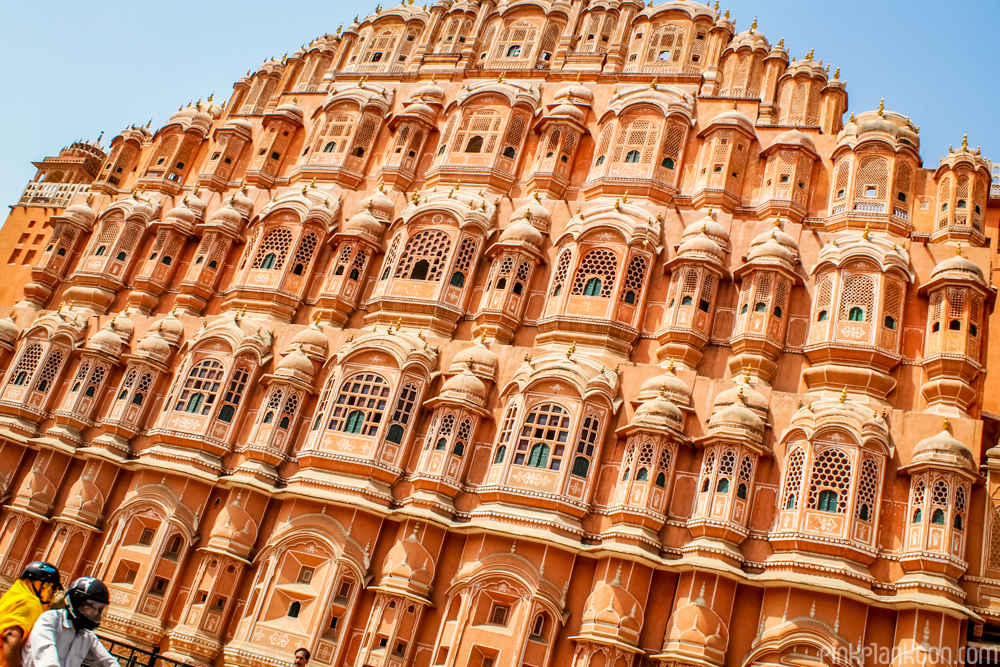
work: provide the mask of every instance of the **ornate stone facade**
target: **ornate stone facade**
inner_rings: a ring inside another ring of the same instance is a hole
[[[728,12],[686,0],[647,6],[636,0],[440,0],[383,9],[241,79],[224,105],[209,99],[181,109],[160,129],[128,128],[109,145],[79,144],[60,157],[104,160],[73,172],[71,202],[34,202],[32,184],[1,232],[6,245],[43,219],[46,241],[0,294],[13,311],[0,322],[0,582],[7,586],[27,561],[44,557],[70,576],[91,573],[107,580],[114,599],[103,630],[190,664],[258,667],[288,664],[296,647],[307,647],[320,667],[604,667],[883,664],[958,664],[961,649],[987,645],[1000,629],[1000,469],[998,381],[988,377],[995,295],[991,274],[1000,200],[990,164],[964,140],[932,170],[921,163],[919,126],[886,108],[849,115],[845,82],[811,53],[797,60],[754,27],[738,33]]]

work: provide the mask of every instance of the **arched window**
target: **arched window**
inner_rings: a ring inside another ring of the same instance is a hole
[[[224,367],[219,361],[212,359],[205,359],[194,366],[190,371],[175,404],[175,410],[193,414],[208,415],[214,405],[224,374]]]
[[[412,416],[417,397],[417,386],[412,382],[407,382],[403,387],[398,396],[395,408],[392,414],[391,425],[387,433],[386,440],[395,444],[400,444],[405,434],[405,429]]]
[[[846,278],[841,297],[840,318],[851,321],[866,322],[871,322],[871,314],[875,292],[875,284],[871,277],[864,275],[853,275]]]
[[[568,248],[563,250],[559,257],[553,279],[551,293],[552,296],[559,296],[561,293],[566,280],[572,255],[572,251]]]
[[[849,321],[855,321],[859,322],[864,321],[864,310],[860,307],[855,306],[850,308],[849,315],[848,317]]]
[[[290,249],[293,238],[291,230],[283,227],[279,227],[270,231],[263,239],[251,268],[273,269],[280,270]]]
[[[342,385],[332,412],[328,428],[332,430],[363,435],[369,437],[374,436],[380,425],[390,391],[389,383],[382,377],[373,373],[359,373],[345,380]]]
[[[565,453],[565,446],[568,439],[570,418],[569,413],[558,404],[547,403],[535,407],[527,416],[517,441],[517,447],[514,460],[514,465],[528,465],[532,467],[547,467],[552,470],[559,470]]]
[[[506,451],[506,445],[502,445],[497,448],[496,454],[493,461],[494,464],[498,464],[503,463],[505,457]]]
[[[33,374],[41,358],[43,347],[38,343],[32,343],[26,347],[22,353],[14,372],[11,375],[10,383],[19,386],[23,386],[27,381],[30,375]]]
[[[718,493],[728,494],[730,486],[730,481],[727,477],[719,479],[717,484],[716,491]]]
[[[826,512],[837,512],[838,502],[838,492],[828,489],[819,492],[817,507],[818,510]]]
[[[617,257],[612,251],[602,248],[590,250],[582,260],[575,277],[572,294],[589,296],[610,297],[617,270]]]
[[[323,148],[323,152],[327,153],[331,153],[335,151],[337,145],[335,141],[330,141],[325,144]]]
[[[846,453],[839,449],[833,448],[822,451],[813,463],[809,486],[810,493],[808,505],[810,509],[819,509],[823,511],[842,513],[846,511],[847,499],[847,492],[851,477],[851,468],[850,461]]]
[[[945,514],[942,508],[936,508],[933,513],[931,523],[934,524],[941,525],[945,524]]]
[[[450,251],[451,239],[448,235],[441,231],[428,229],[420,232],[408,240],[400,259],[399,264],[394,277],[415,280],[424,280],[439,281]]]
[[[637,150],[632,150],[627,153],[625,160],[626,163],[639,163],[641,158],[641,153]]]
[[[922,508],[917,508],[914,513],[911,523],[918,524],[922,522]]]
[[[785,477],[784,500],[782,507],[787,510],[795,509],[797,506],[797,495],[800,488],[803,476],[804,452],[802,449],[796,449],[789,458]]]
[[[509,146],[504,149],[502,154],[504,158],[514,159],[516,156],[516,148]]]

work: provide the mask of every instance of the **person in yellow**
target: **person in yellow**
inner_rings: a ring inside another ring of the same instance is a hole
[[[50,607],[57,593],[62,588],[59,572],[54,566],[46,562],[33,562],[26,567],[16,582],[0,599],[0,641],[3,649],[0,653],[0,667],[21,667],[21,654],[22,648],[39,616]]]

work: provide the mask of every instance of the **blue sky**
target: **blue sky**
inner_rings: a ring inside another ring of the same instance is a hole
[[[373,11],[377,0],[286,0],[282,3],[175,0],[169,3],[149,0],[121,1],[37,0],[33,3],[0,0],[0,23],[5,29],[0,44],[0,134],[5,151],[0,164],[0,203],[14,204],[34,170],[30,162],[59,152],[60,148],[79,138],[94,138],[104,129],[106,143],[125,126],[151,120],[155,130],[181,105],[214,92],[217,100],[228,98],[234,81],[268,57],[294,51],[304,43],[351,21],[355,14]],[[1000,0],[910,0],[847,0],[810,2],[730,0],[720,6],[730,8],[738,30],[745,30],[756,16],[759,29],[773,42],[783,37],[791,54],[800,57],[815,47],[815,57],[838,67],[848,86],[850,111],[874,110],[883,96],[888,109],[908,115],[921,127],[921,151],[925,167],[936,167],[939,158],[968,131],[970,146],[981,146],[985,157],[1000,163],[1000,120],[994,117],[1000,104],[1000,61],[992,32],[1000,25]]]

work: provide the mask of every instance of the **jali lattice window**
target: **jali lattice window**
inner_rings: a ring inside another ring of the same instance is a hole
[[[220,362],[213,359],[206,359],[196,364],[189,372],[187,379],[175,404],[175,410],[200,415],[207,415],[211,411],[220,388],[224,373],[224,367]]]
[[[476,239],[466,238],[461,243],[450,282],[451,285],[458,287],[463,287],[471,270],[477,247]]]
[[[562,251],[557,262],[557,267],[553,277],[552,288],[550,292],[552,296],[559,296],[566,281],[569,267],[572,256],[572,252],[569,248]]]
[[[812,466],[808,504],[809,508],[829,512],[842,513],[846,512],[848,497],[847,492],[849,487],[851,475],[851,466],[849,456],[840,449],[833,448],[825,450],[818,455]]]
[[[517,443],[514,464],[554,470],[559,470],[565,451],[565,444],[568,440],[570,419],[568,411],[556,404],[548,403],[534,408],[526,418]]]
[[[424,280],[439,281],[441,277],[441,272],[450,250],[451,240],[449,236],[442,231],[432,230],[423,230],[408,241],[400,260],[394,277],[415,280]]]
[[[641,293],[645,275],[646,267],[646,260],[641,256],[636,256],[630,261],[621,298],[626,303],[633,304],[637,302]]]
[[[335,403],[328,429],[367,436],[374,436],[379,427],[390,391],[390,386],[384,378],[374,373],[359,373],[345,380]]]
[[[258,269],[269,269],[280,270],[290,249],[293,238],[291,230],[281,227],[273,230],[266,235],[262,241],[251,268]]]
[[[10,375],[10,384],[17,385],[24,385],[34,372],[40,360],[42,353],[42,346],[38,343],[32,343],[26,347],[22,353],[17,365],[14,370]]]
[[[870,522],[874,519],[876,509],[875,505],[879,472],[877,463],[872,459],[866,459],[862,465],[858,488],[857,504],[855,508],[855,517],[861,521]]]
[[[798,496],[802,481],[804,464],[804,451],[801,449],[796,449],[789,458],[788,466],[786,471],[784,492],[781,507],[786,510],[792,510],[798,508]]]
[[[617,270],[617,257],[612,251],[602,248],[590,250],[583,259],[577,271],[572,293],[574,295],[597,296],[606,298],[611,296],[613,286]]]

